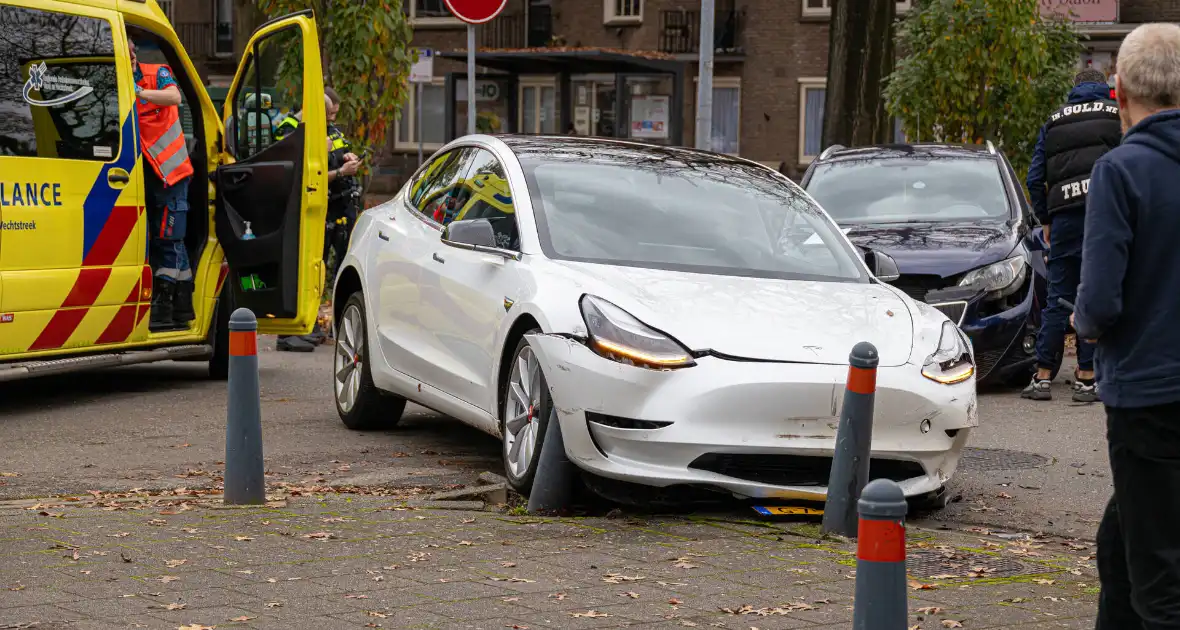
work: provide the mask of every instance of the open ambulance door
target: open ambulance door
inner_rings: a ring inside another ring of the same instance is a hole
[[[237,307],[248,307],[258,318],[259,332],[277,334],[304,334],[310,331],[316,320],[324,289],[323,246],[327,200],[327,128],[320,52],[315,22],[310,10],[269,21],[252,34],[227,97],[223,111],[222,164],[216,171],[215,233],[228,262],[230,287]],[[275,131],[284,117],[281,111],[296,113],[301,121],[296,131],[276,139]]]

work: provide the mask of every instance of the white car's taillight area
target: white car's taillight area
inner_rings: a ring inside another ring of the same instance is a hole
[[[630,365],[654,369],[673,369],[695,365],[692,355],[679,342],[647,325],[617,306],[603,299],[590,295],[584,295],[580,301],[581,312],[589,333],[589,346],[602,357]]]

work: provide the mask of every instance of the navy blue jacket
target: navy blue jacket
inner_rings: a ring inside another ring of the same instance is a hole
[[[1047,225],[1050,221],[1047,205],[1046,183],[1045,126],[1042,126],[1039,132],[1031,162],[1026,179],[1026,184],[1034,213],[1041,224]],[[1110,87],[1104,83],[1089,82],[1080,84],[1071,89],[1068,99],[1067,104],[1076,104],[1090,102],[1097,100],[1110,100]]]
[[[1087,200],[1081,278],[1076,305],[1076,328],[1079,336],[1098,340],[1096,362],[1100,396],[1109,407],[1124,408],[1155,406],[1180,401],[1180,327],[1175,316],[1180,312],[1180,246],[1176,245],[1180,230],[1180,109],[1147,117],[1128,131],[1121,144],[1094,163]]]

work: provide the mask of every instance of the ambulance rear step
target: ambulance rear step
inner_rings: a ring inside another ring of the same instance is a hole
[[[0,366],[0,382],[107,367],[123,366],[169,360],[188,361],[209,359],[213,353],[213,346],[206,344],[175,346],[142,351],[102,354],[43,361],[32,361]]]

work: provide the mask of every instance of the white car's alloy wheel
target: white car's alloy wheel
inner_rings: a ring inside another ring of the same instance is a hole
[[[336,346],[334,369],[334,388],[338,405],[344,413],[350,412],[356,403],[361,384],[364,356],[364,338],[359,307],[350,304],[344,313]]]
[[[527,343],[521,345],[513,363],[509,378],[507,394],[505,398],[505,426],[504,443],[506,464],[512,476],[519,479],[525,477],[533,460],[541,430],[540,419],[544,411],[541,400],[544,384],[539,362]]]

